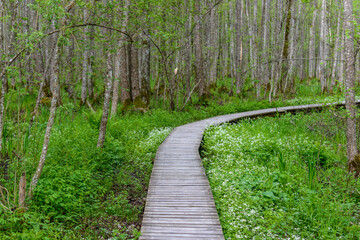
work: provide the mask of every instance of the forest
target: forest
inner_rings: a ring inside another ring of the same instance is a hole
[[[0,239],[141,239],[142,224],[152,170],[157,160],[157,150],[173,130],[183,125],[217,116],[271,108],[322,103],[323,107],[307,111],[247,119],[206,127],[199,151],[212,193],[224,238],[218,239],[358,239],[360,235],[360,147],[359,112],[357,108],[360,78],[360,0],[95,0],[0,0]],[[330,104],[344,102],[342,107]]]

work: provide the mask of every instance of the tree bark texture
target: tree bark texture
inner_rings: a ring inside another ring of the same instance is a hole
[[[345,98],[347,114],[347,127],[346,131],[347,137],[347,154],[349,166],[349,171],[351,172],[355,171],[359,172],[360,166],[356,166],[352,164],[356,155],[358,152],[357,148],[356,129],[356,116],[355,93],[355,66],[354,43],[354,27],[352,22],[353,20],[353,7],[352,0],[344,0],[344,29],[346,34],[345,39],[344,49],[345,53],[345,62],[346,66],[345,71]]]
[[[112,56],[110,52],[108,52],[107,55],[107,76],[105,79],[105,92],[104,97],[103,110],[102,117],[99,130],[99,135],[98,140],[97,147],[102,148],[104,144],[105,140],[106,131],[109,113],[110,107],[111,94],[112,86],[113,71],[112,68]]]
[[[128,46],[126,45],[128,38],[124,35],[123,34],[122,40],[122,44],[123,44],[120,49],[120,72],[121,90],[121,94],[120,98],[124,108],[126,109],[131,103],[130,87],[129,78],[129,73],[128,64],[129,66],[128,58],[129,60],[128,53]],[[129,0],[125,0],[124,13],[124,22],[122,27],[122,31],[126,31],[129,19],[129,6],[130,2]]]
[[[206,86],[204,73],[203,66],[203,57],[202,48],[201,27],[201,10],[200,1],[195,1],[195,9],[196,13],[195,16],[194,41],[195,55],[196,61],[195,59],[196,67],[196,79],[198,83],[198,93],[199,97],[203,97],[205,93],[205,88]]]

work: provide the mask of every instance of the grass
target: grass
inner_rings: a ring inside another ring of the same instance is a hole
[[[195,95],[183,112],[171,112],[158,108],[163,104],[159,99],[159,105],[144,113],[133,110],[120,114],[109,120],[104,148],[100,149],[96,148],[98,130],[102,113],[99,109],[95,114],[83,107],[79,107],[64,95],[62,104],[58,109],[55,123],[53,127],[48,154],[43,172],[31,202],[27,200],[28,211],[24,212],[19,211],[9,212],[0,207],[0,239],[104,239],[108,238],[119,239],[136,239],[139,235],[141,220],[149,179],[156,150],[172,128],[183,124],[218,115],[265,108],[319,102],[331,102],[341,100],[338,96],[333,97],[321,96],[313,98],[306,95],[284,101],[281,97],[272,103],[252,99],[251,94],[244,99],[228,94],[230,81],[220,83],[206,102],[200,102]],[[4,197],[9,199],[9,208],[15,209],[17,202],[17,186],[21,172],[26,172],[28,186],[38,163],[49,112],[47,101],[42,103],[37,119],[29,132],[28,123],[37,97],[19,88],[16,92],[12,89],[6,97],[6,116],[4,140],[3,158],[7,163],[7,170],[1,165],[0,182],[10,193]],[[284,161],[283,166],[284,172],[289,166]],[[302,91],[312,87],[305,85]]]
[[[202,151],[203,161],[213,192],[217,208],[226,239],[358,239],[360,232],[360,183],[349,176],[346,169],[345,144],[346,140],[341,121],[340,117],[334,117],[333,112],[316,113],[309,115],[302,114],[252,120],[244,120],[237,124],[226,124],[208,129],[205,134]]]

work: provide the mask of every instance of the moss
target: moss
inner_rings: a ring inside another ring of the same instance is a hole
[[[132,102],[131,99],[126,99],[123,103],[123,107],[122,105],[121,111],[126,111],[132,106]]]
[[[141,96],[137,96],[133,101],[133,103],[136,109],[137,108],[141,108],[143,109],[147,108],[146,104],[142,101]]]

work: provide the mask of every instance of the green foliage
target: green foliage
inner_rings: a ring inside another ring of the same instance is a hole
[[[255,120],[245,120],[235,125],[228,124],[208,129],[205,134],[203,149],[204,163],[213,192],[223,229],[227,239],[259,238],[264,239],[336,239],[340,238],[349,239],[356,239],[360,232],[359,225],[359,200],[360,184],[347,176],[345,152],[341,151],[337,156],[338,144],[344,142],[346,138],[343,131],[338,142],[328,134],[329,130],[321,127],[335,124],[335,120],[331,118],[326,113],[307,115],[287,115],[280,118],[266,118]]]
[[[138,237],[148,182],[157,148],[175,126],[218,115],[266,108],[317,102],[322,102],[307,95],[285,101],[280,98],[272,102],[253,100],[248,92],[243,94],[247,99],[241,99],[237,96],[229,96],[231,85],[231,79],[223,79],[218,82],[207,99],[198,99],[195,94],[183,112],[169,112],[155,107],[144,113],[139,112],[134,108],[129,108],[127,112],[109,119],[105,144],[100,150],[96,146],[102,111],[91,112],[84,107],[80,107],[65,94],[56,114],[56,120],[52,130],[45,166],[32,200],[27,202],[28,209],[25,213],[0,211],[0,229],[4,239],[77,239],[81,238],[94,239],[103,238],[126,239]],[[18,88],[10,90],[6,97],[6,108],[3,155],[7,164],[7,179],[1,178],[1,184],[9,190],[10,208],[17,207],[16,188],[21,172],[26,172],[28,187],[39,160],[49,113],[48,99],[44,98],[41,102],[39,112],[31,129],[29,129],[29,122],[34,106],[36,96],[23,88],[24,83],[19,84]],[[263,146],[263,151],[259,152],[248,149],[243,150],[255,159],[258,164],[264,168],[267,176],[283,185],[290,182],[287,173],[293,164],[274,140]],[[298,158],[304,165],[304,170],[308,171],[307,162],[318,155],[319,146],[315,145],[308,149],[301,147],[297,148]],[[263,189],[260,195],[253,198],[264,196],[261,201],[272,203],[288,199],[288,195],[280,196],[276,189]],[[336,157],[326,152],[320,154],[321,166],[326,170]],[[238,186],[245,189],[258,187],[264,184],[257,180],[244,178],[244,183]],[[326,98],[320,95],[322,101],[327,102],[339,101],[337,97]],[[313,189],[317,188],[316,177],[311,182],[306,174],[306,185],[313,183]],[[279,172],[276,176],[271,171],[275,165]],[[277,159],[273,165],[268,162],[269,158]],[[12,74],[16,76],[20,73],[14,68]],[[344,137],[336,135],[340,140]],[[307,90],[304,85],[304,95]],[[2,178],[4,173],[0,172]]]

